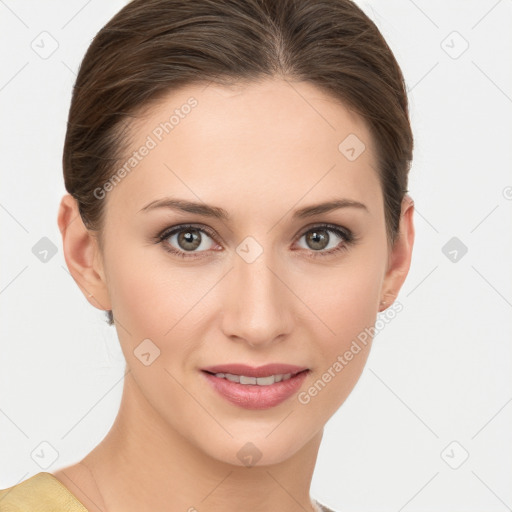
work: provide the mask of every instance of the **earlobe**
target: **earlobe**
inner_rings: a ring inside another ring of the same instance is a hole
[[[71,275],[89,302],[95,307],[102,310],[110,310],[111,306],[100,257],[98,244],[95,235],[85,227],[79,212],[76,200],[69,194],[65,194],[60,203],[57,222],[62,236],[64,257],[68,268]]]
[[[408,274],[411,262],[415,234],[413,220],[414,202],[410,196],[406,194],[402,202],[399,233],[394,245],[390,252],[389,261],[382,288],[382,299],[380,304],[379,311],[382,311],[391,305],[396,298]]]

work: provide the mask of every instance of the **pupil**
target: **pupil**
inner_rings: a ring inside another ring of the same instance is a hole
[[[189,230],[180,232],[178,239],[180,246],[185,250],[192,250],[197,248],[200,244],[201,240],[199,235],[198,235],[196,230],[189,229]],[[183,248],[182,243],[186,244]],[[191,244],[191,246],[187,246],[187,244]]]
[[[313,249],[322,249],[326,247],[327,245],[328,240],[328,236],[321,233],[326,233],[326,230],[322,230],[318,231],[315,231],[311,232],[311,236],[309,237],[309,241],[310,241]]]

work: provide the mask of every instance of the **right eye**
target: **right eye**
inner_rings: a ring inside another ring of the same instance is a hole
[[[212,248],[213,234],[210,230],[191,225],[174,226],[170,229],[166,229],[158,238],[159,242],[163,244],[165,250],[173,254],[183,257],[196,257],[193,253],[204,252]]]

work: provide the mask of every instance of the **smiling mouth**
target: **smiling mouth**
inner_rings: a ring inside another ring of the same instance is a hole
[[[211,387],[224,399],[231,402],[234,406],[250,410],[263,410],[275,407],[289,399],[298,392],[312,370],[304,366],[277,363],[256,367],[244,364],[225,364],[203,368],[201,372]]]

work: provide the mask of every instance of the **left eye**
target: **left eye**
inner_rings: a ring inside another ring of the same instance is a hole
[[[337,247],[340,243],[340,241],[348,241],[348,236],[339,230],[334,228],[329,228],[320,226],[309,230],[300,237],[300,239],[305,237],[306,243],[310,245],[302,248],[314,250],[315,252],[322,251],[329,252]],[[328,233],[334,233],[335,237],[331,237]],[[330,245],[331,241],[333,245]]]

